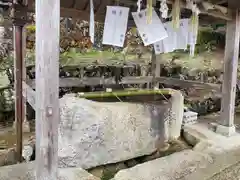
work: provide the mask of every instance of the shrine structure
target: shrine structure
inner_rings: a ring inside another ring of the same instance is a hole
[[[34,22],[29,18],[28,13],[35,12],[36,32],[36,98],[28,98],[28,102],[35,101],[36,105],[36,124],[37,156],[36,154],[37,167],[36,171],[38,180],[48,179],[57,180],[58,138],[59,106],[59,53],[60,17],[69,17],[89,20],[90,0],[84,0],[79,1],[73,0],[39,0],[35,2],[32,0],[2,0],[0,5],[3,9],[10,8],[13,25],[14,33],[15,63],[15,96],[16,100],[15,104],[17,128],[17,146],[18,160],[21,161],[22,147],[22,123],[24,119],[24,105],[23,90],[27,91],[29,96],[32,91],[25,82],[24,77],[24,50],[25,46],[23,33],[26,24]],[[200,23],[205,24],[218,21],[227,24],[226,33],[226,43],[224,61],[224,78],[222,88],[222,101],[221,118],[218,122],[217,132],[229,136],[235,132],[234,119],[235,99],[238,61],[239,55],[240,15],[240,0],[211,0],[207,1],[199,0],[193,0],[199,8],[200,16]],[[137,0],[120,0],[116,1],[110,0],[93,0],[94,6],[95,21],[103,22],[105,18],[106,8],[107,5],[116,5],[130,7],[130,12],[137,11]],[[189,9],[185,1],[181,0],[179,5],[184,13],[189,14],[183,9]],[[153,5],[157,11],[160,7],[160,1],[153,1]],[[135,25],[131,16],[129,17],[129,26]],[[173,4],[175,0],[166,0],[169,5]],[[147,3],[142,1],[143,6]]]

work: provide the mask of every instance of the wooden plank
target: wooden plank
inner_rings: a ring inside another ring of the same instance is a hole
[[[159,61],[157,61],[156,55],[154,49],[151,51],[153,51],[152,54],[152,77],[153,75],[152,84],[152,88],[159,88],[159,82],[157,80],[158,77],[160,77],[160,65]]]
[[[104,79],[99,77],[94,77],[92,78],[81,78],[83,79],[77,78],[60,78],[59,82],[59,86],[62,87],[81,87],[90,86],[105,85],[109,85],[116,84],[115,78],[108,78]],[[152,76],[143,77],[139,76],[140,77],[125,77],[118,83],[123,84],[142,84],[147,83],[152,81]],[[26,83],[31,87],[34,89],[35,89],[35,80],[30,80]]]
[[[148,65],[142,65],[141,67],[140,65],[141,72],[140,76],[144,77],[148,75],[148,69],[149,71]],[[140,87],[140,88],[144,88],[145,86],[145,84],[141,84]]]
[[[224,60],[224,70],[223,79],[222,92],[223,100],[222,98],[221,113],[221,119],[219,123],[224,126],[231,127],[235,126],[234,125],[234,121],[235,101],[236,91],[237,75],[238,61],[239,53],[239,49],[240,27],[240,15],[239,10],[236,10],[235,13],[234,20],[232,21],[227,22],[226,39],[225,51]]]
[[[155,72],[156,79],[160,77],[161,69],[161,65],[159,61],[156,61],[156,65]],[[156,83],[155,86],[157,88],[159,88],[159,84],[161,84],[157,81],[154,83]]]
[[[152,49],[151,62],[151,71],[152,79],[151,86],[149,87],[154,88],[155,87],[157,82],[156,81],[156,62],[157,60],[154,48]]]
[[[220,86],[219,84],[207,83],[203,83],[198,81],[186,80],[182,80],[174,78],[163,77],[159,77],[157,78],[156,78],[159,83],[167,85],[179,87],[184,88],[200,88],[211,89],[215,91],[220,91]]]
[[[107,85],[116,84],[114,78],[108,78],[104,79],[102,78],[95,77],[91,78],[60,78],[59,81],[60,87],[83,87],[88,86]],[[218,84],[207,83],[197,82],[199,81],[182,80],[174,78],[164,77],[156,77],[156,81],[163,84],[172,86],[176,86],[184,88],[198,87],[199,88],[207,88],[220,91],[220,85]],[[147,83],[152,82],[153,77],[151,76],[135,76],[137,77],[131,76],[127,76],[129,77],[123,77],[119,84],[143,84]],[[35,89],[35,80],[30,80],[26,83],[32,88]]]
[[[43,0],[35,2],[36,18],[36,86],[36,180],[58,180],[58,134],[59,112],[59,50],[60,22],[60,0]]]
[[[35,111],[36,109],[36,92],[28,85],[23,81],[22,84],[23,82],[23,95],[27,102],[32,106]]]
[[[83,79],[77,78],[60,78],[59,81],[59,87],[79,87],[90,86],[106,84],[115,84],[115,82],[114,78],[109,78],[105,79],[101,78],[81,78]],[[35,80],[28,80],[27,84],[34,89],[35,89]]]
[[[120,83],[121,84],[143,84],[152,82],[153,77],[152,76],[148,76],[142,77],[140,76],[136,77],[131,76],[127,77],[123,77]]]

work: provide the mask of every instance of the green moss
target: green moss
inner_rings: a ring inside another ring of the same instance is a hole
[[[225,42],[225,35],[220,33],[216,32],[209,28],[210,29],[200,29],[198,33],[197,47],[196,50],[198,53],[206,51],[212,51],[216,49],[220,46],[223,46]]]
[[[112,179],[117,172],[118,171],[111,171],[113,170],[106,169],[105,171],[104,169],[103,177],[102,175],[101,180],[108,180]]]
[[[36,26],[33,24],[29,25],[25,28],[30,32],[33,33],[36,31]]]

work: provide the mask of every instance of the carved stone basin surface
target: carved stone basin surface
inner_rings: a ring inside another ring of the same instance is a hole
[[[157,91],[167,95],[172,95],[167,104],[145,102],[147,103],[133,102],[125,102],[121,101],[122,96],[120,92],[99,93],[97,97],[110,97],[110,93],[116,97],[118,102],[103,102],[104,99],[96,101],[78,97],[74,94],[65,95],[60,100],[60,111],[61,119],[59,129],[59,167],[80,167],[87,169],[101,165],[119,162],[141,156],[150,154],[154,152],[165,142],[179,137],[182,122],[183,112],[183,96],[177,91],[164,89],[155,91],[145,90],[145,94],[157,95]],[[92,93],[80,94],[80,96],[91,97],[97,99],[96,93]],[[140,94],[144,95],[144,91],[135,91],[135,96]],[[130,94],[127,96],[134,96]]]

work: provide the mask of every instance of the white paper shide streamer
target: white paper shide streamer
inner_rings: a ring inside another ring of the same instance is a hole
[[[119,47],[123,47],[125,39],[125,35],[127,30],[128,17],[129,13],[129,8],[125,7],[115,6],[107,6],[107,10],[106,15],[104,27],[103,38],[103,44],[116,46]]]
[[[168,16],[168,9],[169,11],[168,6],[166,0],[162,0],[160,6],[160,11],[162,14],[161,13],[162,18],[166,19]]]
[[[198,9],[196,2],[195,4],[193,0],[186,0],[187,6],[189,8],[192,10],[192,15],[193,13],[190,27],[189,35],[189,39],[188,39],[190,47],[190,56],[194,56],[195,48],[197,40],[198,31],[199,23],[198,25],[200,11],[199,8]]]
[[[90,0],[90,26],[89,33],[91,40],[91,41],[94,45],[94,36],[95,32],[93,31],[95,31],[95,27],[93,26],[95,26],[94,17],[94,7],[93,0]]]
[[[189,19],[181,19],[180,21],[180,25],[179,29],[177,29],[173,28],[172,23],[171,21],[164,23],[164,26],[167,32],[168,36],[168,37],[162,40],[155,43],[154,44],[155,53],[157,54],[173,52],[175,50],[181,49],[186,51],[188,43],[189,27]]]
[[[137,12],[140,12],[141,10],[141,6],[142,0],[139,0],[137,1],[137,5],[138,9],[137,7]]]
[[[164,39],[168,37],[168,35],[164,27],[155,10],[153,8],[152,13],[152,18],[151,23],[148,23],[147,20],[147,9],[143,10],[139,11],[141,12],[133,12],[132,15],[135,23],[137,27],[138,31],[145,46],[147,46],[154,43]]]

